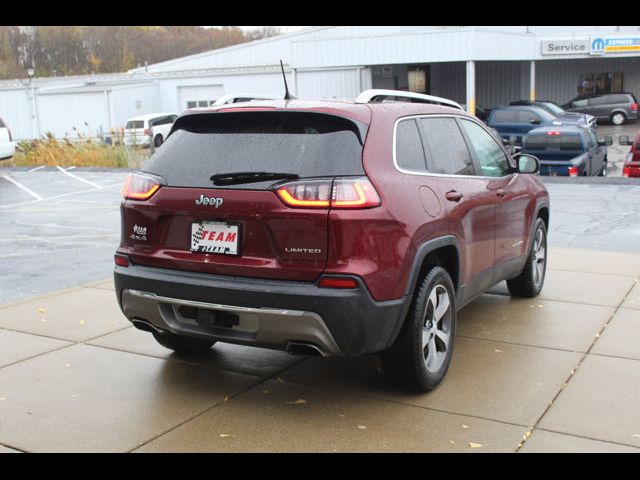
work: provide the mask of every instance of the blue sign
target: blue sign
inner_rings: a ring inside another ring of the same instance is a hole
[[[590,55],[601,55],[609,53],[631,53],[640,52],[640,37],[633,37],[629,36],[625,37],[618,36],[614,37],[592,37],[590,47]]]

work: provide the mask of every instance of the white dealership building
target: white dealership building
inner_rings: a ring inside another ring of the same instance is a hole
[[[414,91],[450,98],[461,103],[491,107],[522,99],[536,98],[565,103],[580,93],[621,92],[640,94],[640,26],[328,26],[309,29],[154,64],[117,74],[43,78],[0,81],[0,116],[9,124],[16,139],[36,138],[50,132],[59,137],[120,128],[129,117],[156,112],[180,112],[188,108],[206,106],[224,94],[239,93],[284,94],[279,62],[283,60],[290,89],[299,98],[353,98],[364,89],[385,88]]]

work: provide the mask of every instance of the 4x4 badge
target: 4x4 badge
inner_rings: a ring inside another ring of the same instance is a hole
[[[198,206],[203,205],[209,205],[218,208],[222,205],[224,201],[223,198],[219,197],[206,197],[202,194],[199,199],[195,200],[195,204]]]

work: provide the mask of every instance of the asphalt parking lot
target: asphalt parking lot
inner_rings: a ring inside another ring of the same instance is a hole
[[[132,328],[118,309],[111,278],[114,251],[118,243],[120,191],[126,172],[46,169],[0,169],[0,255],[3,267],[0,300],[0,451],[359,451],[528,452],[547,451],[640,451],[640,415],[636,412],[640,390],[640,285],[640,248],[639,235],[640,185],[590,184],[549,183],[552,205],[548,278],[542,295],[534,301],[510,298],[501,284],[460,312],[456,348],[450,373],[438,390],[427,395],[410,395],[387,384],[376,356],[357,359],[290,357],[287,353],[219,344],[204,356],[178,356],[156,344],[150,335]]]

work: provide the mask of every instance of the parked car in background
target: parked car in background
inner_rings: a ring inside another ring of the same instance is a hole
[[[524,105],[522,106],[510,106],[494,108],[489,115],[487,122],[488,126],[498,131],[504,141],[513,141],[512,136],[515,140],[515,145],[520,146],[523,138],[530,130],[542,126],[562,125],[562,124],[556,117],[540,107],[534,106]]]
[[[622,177],[640,177],[640,131],[635,136],[633,140],[630,140],[628,136],[620,136],[619,141],[620,145],[632,146],[626,158],[624,163]]]
[[[124,141],[125,145],[149,146],[152,141],[155,147],[160,147],[169,134],[172,126],[179,115],[174,113],[157,113],[155,114],[150,114],[134,117],[127,121],[124,133]]]
[[[213,102],[212,106],[216,106],[235,103],[239,103],[246,102],[254,100],[270,100],[281,99],[282,95],[278,96],[262,94],[240,93],[232,94],[225,95],[219,98],[214,102]]]
[[[638,102],[633,93],[612,93],[610,94],[587,94],[578,96],[569,102],[562,106],[566,110],[572,112],[580,112],[594,116],[599,121],[608,121],[615,125],[621,125],[628,121],[632,121],[638,119]]]
[[[479,105],[476,105],[475,110],[475,116],[479,119],[485,123],[487,119],[491,111],[492,110]],[[460,105],[464,108],[464,110],[468,112],[468,107],[465,103]]]
[[[563,125],[561,126],[542,127],[531,130],[524,139],[521,152],[536,156],[540,162],[540,174],[552,176],[607,176],[607,146],[612,145],[612,137],[608,136],[602,140],[598,139],[593,129],[574,125]]]
[[[564,124],[585,124],[591,126],[596,126],[596,119],[594,116],[577,112],[568,112],[554,102],[543,100],[530,101],[526,100],[519,100],[510,103],[509,106],[516,106],[529,105],[539,107],[545,110],[556,117],[560,121]]]
[[[0,118],[0,160],[11,159],[15,152],[15,144],[12,139],[11,133],[9,128],[3,120],[4,119]]]
[[[367,90],[353,101],[301,100],[262,102],[240,108],[224,106],[188,111],[176,121],[170,142],[127,180],[123,193],[121,242],[115,256],[115,291],[122,311],[135,327],[151,333],[161,345],[178,352],[208,351],[216,341],[286,350],[292,354],[354,357],[381,352],[383,369],[393,381],[412,390],[430,391],[440,383],[449,368],[455,341],[457,312],[492,285],[504,279],[513,296],[534,297],[541,291],[545,278],[549,195],[538,175],[538,159],[524,154],[513,159],[483,123],[446,99],[400,91]],[[384,103],[386,97],[408,99]]]

